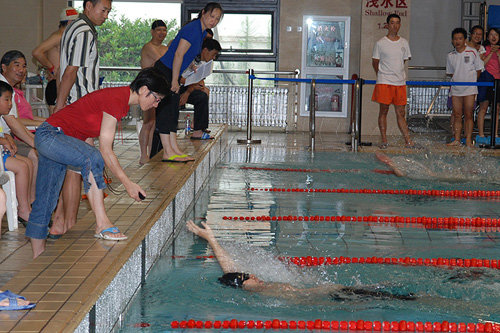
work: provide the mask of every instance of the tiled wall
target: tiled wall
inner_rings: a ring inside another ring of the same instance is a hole
[[[119,328],[122,315],[127,309],[128,305],[153,265],[165,248],[170,246],[179,223],[208,178],[212,170],[220,160],[227,149],[228,140],[226,132],[223,133],[214,144],[209,152],[198,165],[195,171],[189,178],[152,228],[142,243],[134,252],[127,262],[122,268],[111,283],[100,297],[93,308],[80,324],[75,332],[81,333],[88,332],[109,332]]]

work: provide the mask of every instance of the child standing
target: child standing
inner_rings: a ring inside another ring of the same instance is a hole
[[[452,77],[452,82],[476,82],[483,68],[483,63],[476,49],[470,47],[466,45],[466,39],[467,33],[465,29],[461,28],[457,28],[452,31],[452,43],[456,50],[449,53],[447,59],[446,74]],[[472,147],[473,115],[473,111],[475,98],[478,91],[477,86],[452,86],[451,91],[453,110],[452,118],[454,121],[453,127],[454,141],[448,144],[455,146],[460,144],[462,128],[462,115],[465,115],[465,129],[466,143],[467,147]]]
[[[471,28],[470,33],[470,38],[467,44],[469,46],[476,49],[481,57],[481,59],[486,51],[482,43],[484,32],[484,31],[483,27],[479,25],[476,25]]]
[[[483,82],[492,82],[496,79],[500,79],[500,63],[499,59],[500,55],[499,45],[500,39],[500,31],[496,28],[490,28],[488,31],[488,35],[485,47],[486,51],[483,56],[485,71],[481,75],[478,81]],[[480,108],[477,119],[477,122],[479,134],[475,141],[482,139],[482,141],[486,142],[484,131],[484,120],[489,105],[493,100],[493,89],[490,87],[479,87],[478,100],[480,104]],[[498,127],[498,113],[497,115],[497,129]],[[499,106],[498,103],[497,106],[497,110]]]
[[[10,135],[10,129],[1,116],[8,114],[12,106],[12,98],[13,88],[7,83],[0,80],[0,145],[3,145],[5,151],[1,152],[5,169],[14,172],[15,176],[16,189],[16,193],[18,204],[18,219],[24,226],[27,222],[31,209],[30,195],[31,191],[31,182],[33,170],[32,162],[27,158],[16,154],[17,148],[12,137]]]

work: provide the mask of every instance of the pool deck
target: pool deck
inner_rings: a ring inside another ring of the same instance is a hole
[[[109,195],[105,200],[108,216],[129,237],[128,241],[116,242],[94,239],[94,217],[87,202],[83,201],[80,206],[77,224],[60,239],[48,241],[46,251],[34,261],[31,257],[31,248],[24,236],[24,228],[9,232],[5,218],[2,224],[0,244],[0,289],[16,292],[37,303],[37,307],[30,311],[0,311],[0,331],[25,332],[58,332],[85,331],[91,325],[96,333],[116,326],[116,319],[105,327],[99,322],[98,305],[101,295],[114,288],[133,295],[137,286],[119,285],[111,286],[114,278],[123,271],[127,261],[135,256],[148,256],[144,245],[149,233],[168,211],[173,217],[173,225],[165,237],[175,234],[175,223],[180,220],[182,212],[177,212],[181,199],[175,204],[176,197],[188,183],[194,190],[181,205],[185,209],[195,197],[196,193],[228,146],[236,145],[236,138],[245,138],[246,134],[242,132],[228,132],[225,126],[212,126],[212,133],[217,139],[203,142],[190,140],[181,136],[179,143],[183,149],[197,158],[196,162],[184,163],[162,163],[159,155],[142,167],[138,163],[139,152],[136,131],[126,130],[122,142],[118,137],[114,146],[118,157],[127,174],[147,191],[147,198],[138,204],[126,194],[116,195],[106,191]],[[293,150],[306,150],[309,140],[308,133],[254,132],[254,138],[262,140],[262,144],[254,147],[278,147]],[[348,134],[317,134],[316,139],[316,151],[350,151],[345,141],[351,141]],[[464,148],[448,147],[442,143],[437,143],[433,138],[418,135],[416,140],[436,152],[464,154],[469,150]],[[391,144],[385,153],[418,153],[422,150],[404,149],[399,137],[390,138]],[[373,152],[377,150],[378,137],[367,137],[362,140],[375,142],[371,147],[360,146],[360,152]],[[500,150],[482,150],[481,154],[500,157]],[[151,257],[147,264],[149,268],[155,257]]]

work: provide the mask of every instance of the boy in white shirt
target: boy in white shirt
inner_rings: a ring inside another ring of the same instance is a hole
[[[452,31],[452,40],[455,50],[449,53],[447,57],[446,74],[452,77],[451,82],[476,82],[481,72],[484,68],[483,62],[480,57],[476,49],[471,47],[466,44],[467,31],[462,28],[457,28]],[[461,134],[462,130],[462,115],[464,115],[466,143],[467,147],[472,147],[473,115],[474,103],[478,91],[477,86],[458,86],[451,86],[451,91],[453,110],[453,128],[454,140],[447,145],[456,146],[460,145]]]
[[[387,124],[387,116],[390,104],[394,104],[396,113],[398,126],[405,140],[407,148],[415,148],[414,143],[410,140],[409,131],[405,117],[405,107],[407,103],[406,90],[406,75],[404,66],[406,61],[411,58],[410,48],[407,40],[397,35],[401,25],[401,18],[396,14],[390,14],[386,19],[388,26],[388,34],[379,40],[375,45],[372,58],[372,65],[377,75],[377,82],[371,100],[380,103],[380,109],[378,121],[379,128],[381,135],[381,143],[380,148],[384,149],[388,147],[386,134]]]

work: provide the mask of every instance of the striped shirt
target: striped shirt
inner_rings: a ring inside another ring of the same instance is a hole
[[[84,14],[80,14],[79,18],[70,24],[65,30],[62,37],[61,42],[60,71],[60,77],[61,79],[67,66],[74,66],[78,67],[77,75],[75,83],[72,87],[68,97],[68,103],[72,103],[87,94],[93,91],[98,90],[99,86],[99,62],[97,40],[97,32],[94,25]]]

